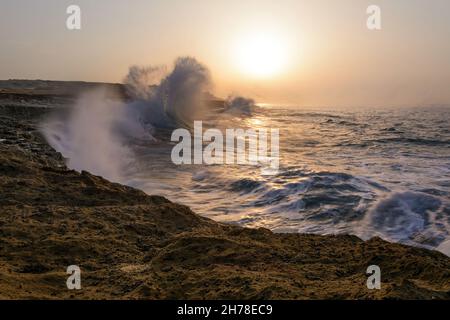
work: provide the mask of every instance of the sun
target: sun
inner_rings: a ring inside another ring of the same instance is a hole
[[[281,38],[269,33],[259,33],[243,37],[235,44],[235,55],[234,59],[239,70],[241,72],[249,76],[261,78],[265,78],[277,75],[282,71],[286,63],[287,57],[287,50]]]

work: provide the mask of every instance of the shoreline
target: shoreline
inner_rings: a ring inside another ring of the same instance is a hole
[[[350,235],[330,236],[274,233],[266,229],[251,229],[220,223],[198,215],[185,206],[171,202],[163,197],[147,195],[142,191],[111,182],[87,172],[77,172],[66,168],[63,158],[43,140],[36,128],[36,119],[41,116],[44,109],[21,106],[5,106],[0,101],[0,185],[1,189],[0,204],[2,211],[0,218],[0,298],[9,299],[308,299],[450,299],[450,258],[439,252],[389,242],[376,238],[366,241]],[[66,286],[66,267],[78,264],[82,271],[82,290],[68,290]],[[381,290],[369,290],[366,285],[367,277],[366,270],[369,265],[379,265],[381,269]]]

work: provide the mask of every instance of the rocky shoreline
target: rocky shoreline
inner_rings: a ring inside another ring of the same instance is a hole
[[[0,102],[0,209],[0,299],[300,299],[450,299],[450,258],[439,252],[390,243],[377,238],[365,242],[354,236],[327,236],[296,234],[275,234],[265,229],[249,229],[218,223],[198,215],[185,206],[174,203],[160,196],[150,196],[138,190],[111,182],[86,172],[79,173],[67,168],[61,155],[48,146],[37,130],[38,118],[46,112],[46,108],[11,105]],[[78,265],[82,271],[82,290],[68,290],[66,268],[70,265]],[[369,265],[379,265],[382,273],[380,290],[368,290],[366,270]]]

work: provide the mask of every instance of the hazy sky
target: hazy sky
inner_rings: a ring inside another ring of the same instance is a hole
[[[303,105],[346,105],[359,106],[438,104],[450,104],[450,0],[295,0],[291,1],[203,0],[134,0],[130,1],[120,0],[0,0],[0,79],[17,78],[121,82],[131,65],[171,65],[177,56],[192,55],[210,68],[215,85],[215,93],[222,96],[232,93],[247,95],[261,102],[288,103]],[[382,12],[382,31],[369,31],[366,26],[366,9],[371,4],[380,5]],[[82,30],[70,31],[66,28],[66,8],[71,4],[80,5],[82,12]],[[263,76],[249,72],[247,67],[253,63],[263,63],[271,57],[277,57],[276,72]],[[257,45],[247,49],[249,43],[267,35],[268,54],[257,54],[265,50]],[[246,51],[245,57],[239,52],[243,47]]]

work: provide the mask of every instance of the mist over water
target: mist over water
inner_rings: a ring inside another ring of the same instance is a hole
[[[312,110],[256,107],[252,99],[235,96],[228,97],[222,110],[211,110],[205,102],[209,96],[204,94],[212,88],[210,72],[193,58],[179,58],[172,70],[162,67],[131,67],[124,81],[132,101],[125,103],[110,98],[103,90],[87,93],[63,116],[55,114],[42,124],[42,130],[49,143],[66,157],[70,168],[88,171],[141,189],[151,194],[159,194],[191,207],[194,211],[217,220],[252,227],[265,227],[278,232],[297,232],[327,234],[355,234],[365,239],[376,236],[389,240],[439,250],[450,255],[450,110],[444,108],[360,109],[335,110],[331,108]],[[170,142],[170,134],[173,129],[181,127],[190,128],[194,120],[204,120],[205,127],[224,128],[280,128],[280,170],[276,176],[262,176],[258,167],[238,165],[173,165],[170,156],[174,143]]]
[[[117,182],[123,181],[123,168],[131,161],[132,151],[126,146],[125,142],[116,129],[117,125],[121,123],[126,123],[127,119],[123,104],[108,100],[105,89],[100,89],[95,91],[85,93],[81,95],[76,103],[65,117],[53,115],[42,124],[42,132],[50,145],[67,159],[67,166],[78,171],[85,170]]]

